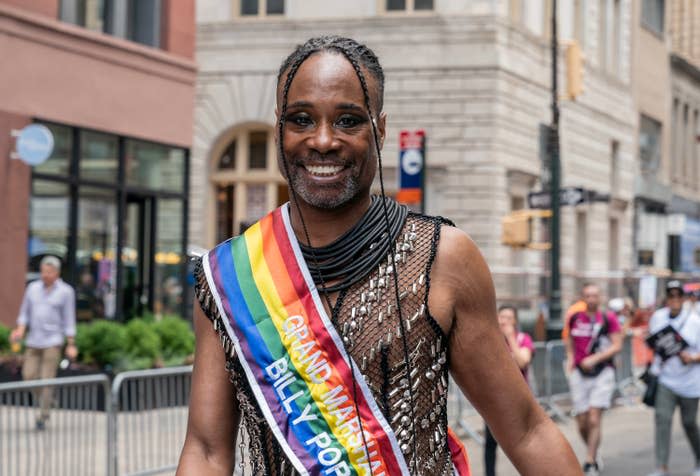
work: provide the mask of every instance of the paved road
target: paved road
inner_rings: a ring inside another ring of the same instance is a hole
[[[615,407],[604,416],[603,425],[603,444],[601,453],[604,464],[603,476],[644,476],[652,471],[654,460],[653,411],[642,405]],[[693,468],[693,457],[682,428],[677,411],[673,426],[672,449],[670,469],[672,476],[689,476]],[[585,449],[577,433],[575,423],[571,418],[558,424],[580,458],[585,455]],[[472,440],[467,440],[466,444],[472,461],[472,469],[474,476],[483,476],[483,465],[482,448]],[[499,450],[497,466],[497,476],[514,476],[519,474],[507,459],[505,455]]]

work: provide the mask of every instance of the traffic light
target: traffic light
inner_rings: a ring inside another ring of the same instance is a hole
[[[577,41],[573,40],[568,46],[566,52],[567,78],[567,94],[568,98],[573,100],[583,92],[583,74],[584,70],[583,61],[583,57],[581,49]]]
[[[551,210],[540,210],[524,209],[512,212],[502,218],[502,232],[501,243],[507,246],[533,249],[540,250],[546,250],[552,247],[550,243],[532,242],[532,218],[550,218],[552,214]]]
[[[502,236],[501,240],[502,244],[513,247],[524,247],[531,242],[531,218],[526,214],[518,212],[514,212],[502,218]]]

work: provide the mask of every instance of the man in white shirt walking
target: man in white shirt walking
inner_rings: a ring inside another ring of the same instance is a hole
[[[61,264],[59,259],[53,256],[45,256],[40,263],[41,279],[31,282],[26,289],[16,326],[11,335],[12,342],[19,342],[26,336],[25,344],[26,348],[22,374],[25,380],[52,378],[56,376],[59,361],[65,344],[65,356],[71,360],[76,358],[78,353],[74,340],[76,328],[75,301],[75,293],[72,287],[60,279]],[[46,387],[41,391],[40,402],[41,411],[36,421],[36,429],[43,430],[48,419],[52,396],[52,387]]]
[[[697,421],[697,413],[700,394],[700,317],[687,306],[683,306],[684,294],[682,284],[675,280],[669,282],[666,289],[667,297],[666,307],[657,310],[650,319],[649,332],[651,336],[670,326],[687,342],[688,346],[678,353],[663,360],[657,349],[651,371],[658,376],[658,385],[655,402],[655,440],[656,470],[649,476],[668,476],[668,468],[672,419],[676,406],[680,407],[682,423],[695,458],[693,476],[700,476],[700,434]]]

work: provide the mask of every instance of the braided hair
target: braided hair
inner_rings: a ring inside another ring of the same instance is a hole
[[[352,39],[333,35],[326,35],[312,38],[297,47],[282,63],[277,76],[277,90],[282,86],[281,102],[277,126],[280,160],[283,166],[286,177],[290,177],[289,168],[284,151],[284,130],[287,111],[289,90],[296,74],[303,63],[314,54],[326,52],[343,55],[353,67],[361,85],[367,114],[370,120],[373,142],[378,161],[382,206],[387,228],[387,239],[389,239],[391,227],[386,202],[381,154],[381,148],[377,124],[378,117],[383,107],[384,81],[383,70],[375,53],[368,47]],[[404,321],[400,304],[397,266],[394,253],[389,252],[394,270],[394,292],[405,361],[408,372],[410,400],[411,424],[415,435],[415,424],[416,420],[414,412],[415,404],[412,389],[411,365]],[[290,197],[298,213],[308,246],[311,250],[323,294],[329,309],[333,309],[319,268],[318,261],[311,245],[307,227],[297,200],[297,194],[290,179]],[[365,450],[369,456],[369,451],[362,426],[357,400],[353,360],[349,358],[351,369],[353,375],[353,396]],[[371,103],[370,93],[364,70],[368,72],[376,82],[375,95],[377,110],[373,111]],[[417,447],[415,436],[412,440],[413,456],[410,460],[416,465]]]

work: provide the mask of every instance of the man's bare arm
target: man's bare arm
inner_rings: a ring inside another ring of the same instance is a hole
[[[580,475],[581,469],[571,448],[559,430],[538,405],[509,353],[497,324],[496,315],[495,295],[489,270],[477,247],[462,231],[444,226],[435,264],[432,271],[429,301],[430,311],[450,337],[450,364],[452,377],[482,416],[508,456],[521,474],[543,476]]]
[[[196,339],[196,346],[187,432],[176,476],[201,475],[232,475],[235,463],[235,440],[238,426],[239,416],[234,387],[225,368],[225,355],[215,330],[198,305],[195,303],[194,324]]]

